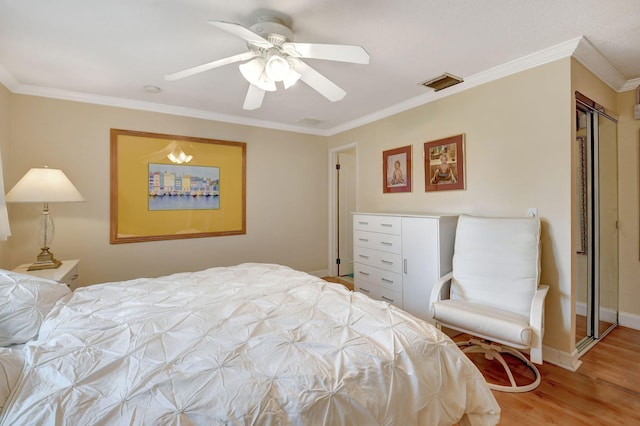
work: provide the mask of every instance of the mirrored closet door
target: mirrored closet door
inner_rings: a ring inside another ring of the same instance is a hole
[[[576,252],[574,256],[577,274],[576,313],[576,347],[580,353],[584,353],[594,344],[618,324],[618,181],[617,156],[617,120],[596,103],[576,91],[576,188],[576,217],[574,221],[578,238]]]

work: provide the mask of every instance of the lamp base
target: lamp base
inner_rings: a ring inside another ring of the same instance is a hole
[[[54,269],[59,267],[62,263],[62,262],[54,258],[53,253],[51,253],[47,247],[44,247],[38,256],[36,261],[27,268],[27,271],[39,270],[50,269]]]

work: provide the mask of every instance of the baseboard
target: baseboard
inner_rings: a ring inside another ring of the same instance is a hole
[[[543,361],[566,369],[575,372],[579,368],[582,363],[579,358],[579,352],[575,349],[570,353],[560,351],[560,350],[543,345]]]
[[[619,325],[633,329],[640,330],[640,315],[633,314],[629,313],[621,312],[619,315]]]
[[[330,276],[330,273],[328,269],[326,269],[324,270],[312,271],[306,273],[319,277],[325,277]]]
[[[612,323],[616,322],[617,311],[607,308],[600,308],[600,319],[605,322]],[[586,316],[587,311],[586,307],[586,303],[578,302],[576,304],[576,315]]]
[[[622,326],[637,330],[640,330],[640,315],[623,312],[618,312],[618,324]],[[602,308],[600,312],[601,319],[606,322],[613,323],[616,321],[616,312],[612,310],[608,309]],[[576,314],[579,315],[586,316],[586,303],[577,302],[576,305]]]

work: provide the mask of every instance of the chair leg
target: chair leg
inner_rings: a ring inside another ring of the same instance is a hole
[[[499,345],[492,342],[483,341],[473,338],[467,341],[457,343],[459,347],[463,347],[462,351],[466,353],[483,353],[486,359],[490,360],[497,359],[503,367],[510,381],[510,386],[499,385],[488,382],[490,389],[503,392],[519,393],[531,391],[538,387],[541,381],[541,377],[539,371],[536,366],[519,351],[509,347]],[[525,364],[535,375],[535,379],[531,384],[521,386],[517,385],[510,369],[502,355],[504,353],[510,354]]]

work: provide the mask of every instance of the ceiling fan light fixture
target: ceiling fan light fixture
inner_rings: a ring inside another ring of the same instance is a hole
[[[265,69],[266,75],[272,80],[276,82],[282,81],[286,79],[289,75],[292,69],[287,59],[283,57],[278,54],[271,54],[266,62]]]
[[[291,69],[288,74],[286,78],[283,81],[284,88],[287,89],[294,85],[301,77],[301,74],[296,71],[292,69]]]
[[[250,83],[255,84],[259,80],[261,76],[264,71],[264,59],[260,58],[255,58],[250,61],[239,65],[240,72],[246,80]]]
[[[275,82],[268,78],[265,73],[265,60],[260,57],[240,65],[239,66],[240,72],[247,81],[265,91],[275,91],[276,89]]]
[[[345,91],[313,68],[304,63],[301,59],[317,59],[362,64],[369,64],[369,55],[362,46],[294,42],[293,32],[282,20],[272,16],[262,16],[258,23],[248,28],[240,24],[216,20],[208,22],[219,29],[246,42],[248,51],[176,72],[165,76],[165,80],[176,80],[234,63],[240,63],[239,69],[244,78],[250,83],[243,107],[246,111],[260,108],[266,91],[277,91],[276,82],[281,82],[286,90],[300,80],[333,103],[340,100],[346,95]]]

